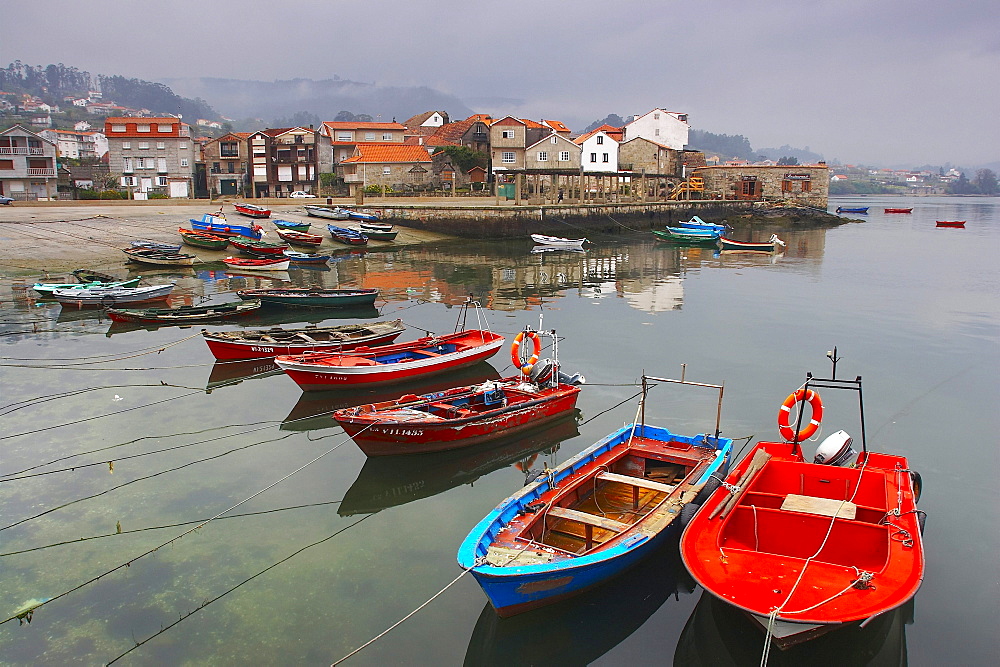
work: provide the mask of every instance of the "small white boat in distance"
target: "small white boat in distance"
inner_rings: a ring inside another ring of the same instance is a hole
[[[533,242],[537,244],[553,247],[572,249],[582,249],[583,244],[589,242],[587,238],[577,239],[573,239],[536,234],[531,234],[530,236]]]

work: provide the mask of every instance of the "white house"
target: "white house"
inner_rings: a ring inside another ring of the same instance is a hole
[[[578,137],[573,141],[581,146],[582,153],[581,160],[581,165],[584,172],[619,172],[619,142],[615,137],[621,138],[622,134],[621,129],[605,125]]]
[[[682,150],[688,142],[689,131],[688,114],[672,112],[657,108],[641,116],[637,116],[624,127],[624,142],[641,137],[675,150]]]

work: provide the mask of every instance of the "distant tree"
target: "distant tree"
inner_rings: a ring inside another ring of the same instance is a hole
[[[343,110],[338,113],[334,119],[335,122],[351,122],[356,120],[355,115],[351,112]]]
[[[990,169],[984,168],[977,170],[975,179],[972,181],[978,189],[980,193],[987,195],[996,195],[1000,189],[1000,185],[996,174]]]
[[[481,152],[476,151],[464,146],[445,146],[437,149],[434,154],[443,153],[449,156],[455,166],[464,173],[475,166],[486,167],[488,164],[488,156]]]
[[[631,121],[633,117],[629,116],[627,120],[616,114],[612,113],[603,119],[594,122],[585,129],[583,133],[585,134],[605,124],[614,127],[623,127],[626,123]]]
[[[688,145],[705,153],[717,153],[729,158],[737,158],[749,160],[754,159],[754,151],[748,139],[741,135],[733,135],[719,134],[698,130],[691,130],[689,134]]]
[[[968,180],[964,172],[961,172],[958,179],[950,183],[947,190],[949,194],[978,194],[979,190],[975,185]]]
[[[321,120],[317,115],[304,111],[300,111],[287,118],[280,118],[273,121],[272,127],[278,128],[285,127],[317,127],[321,124]]]
[[[776,162],[780,166],[794,166],[799,165],[799,160],[795,157],[791,157],[783,156]]]

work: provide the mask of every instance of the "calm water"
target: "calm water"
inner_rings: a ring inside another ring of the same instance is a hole
[[[863,222],[828,230],[777,231],[788,245],[782,256],[713,255],[712,251],[658,244],[641,234],[602,238],[586,253],[530,253],[530,241],[450,244],[344,256],[327,271],[290,271],[295,284],[380,287],[380,315],[411,325],[406,337],[452,330],[467,293],[482,300],[491,329],[507,334],[540,322],[564,336],[558,352],[565,369],[587,375],[578,420],[503,446],[428,458],[368,461],[323,412],[372,396],[310,395],[264,364],[216,365],[195,329],[131,329],[111,325],[96,314],[39,302],[8,278],[0,283],[3,430],[0,442],[0,617],[7,618],[29,600],[61,597],[36,610],[31,623],[0,625],[0,661],[11,664],[104,664],[134,648],[115,664],[329,664],[386,629],[459,576],[454,553],[467,532],[489,509],[524,483],[523,469],[559,463],[634,417],[636,383],[642,372],[675,377],[726,385],[722,430],[730,437],[775,438],[777,406],[811,372],[828,375],[827,350],[839,347],[838,377],[863,376],[869,447],[904,454],[924,478],[926,579],[913,604],[874,623],[862,634],[835,635],[795,653],[771,652],[772,664],[993,664],[998,650],[998,420],[1000,203],[995,199],[844,198],[830,206],[871,205]],[[499,622],[475,581],[467,575],[405,623],[352,659],[348,664],[666,664],[759,664],[762,636],[694,586],[670,549],[592,595],[533,614]],[[697,390],[656,387],[646,419],[684,433],[712,429],[714,400]],[[220,270],[178,276],[178,301],[194,302],[271,280],[229,276]],[[843,427],[858,437],[856,399],[826,393],[826,434]],[[507,351],[456,379],[461,383],[510,370]],[[936,219],[966,219],[967,229],[936,229]],[[324,321],[295,314],[271,316],[265,322]],[[772,230],[761,228],[732,234],[766,240]],[[914,206],[912,215],[882,214],[884,207]],[[193,533],[189,530],[243,501],[247,501]]]

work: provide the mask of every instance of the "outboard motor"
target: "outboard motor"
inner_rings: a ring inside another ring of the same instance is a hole
[[[571,376],[560,371],[558,374],[558,378],[560,383],[571,385],[576,385],[585,384],[585,378],[581,373],[576,373]]]
[[[851,447],[853,439],[846,431],[840,430],[824,439],[817,448],[813,463],[837,466],[845,466],[848,462],[856,453]]]
[[[557,378],[559,383],[572,385],[585,384],[585,377],[581,374],[577,373],[572,375],[568,375],[557,369],[552,359],[542,359],[533,365],[529,373],[529,379],[537,384],[541,385],[551,381],[553,376],[553,371],[557,371]]]

